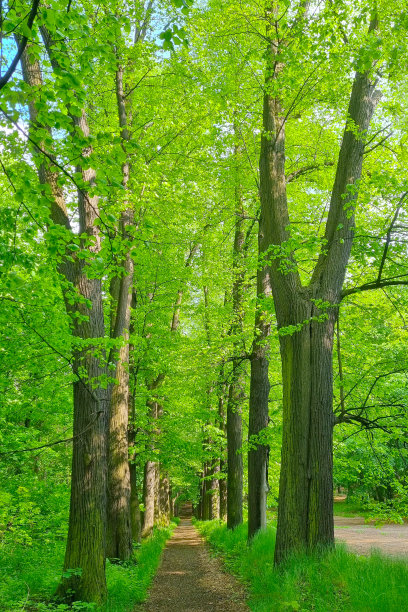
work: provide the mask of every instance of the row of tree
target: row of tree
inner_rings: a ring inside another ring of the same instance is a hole
[[[88,2],[55,2],[28,10],[23,1],[9,6],[2,25],[5,45],[16,46],[21,67],[2,84],[3,147],[2,160],[5,277],[1,295],[4,311],[30,347],[30,365],[19,378],[6,363],[14,394],[23,397],[22,380],[42,380],[38,407],[56,392],[53,380],[73,387],[73,415],[71,497],[65,563],[59,593],[62,598],[101,602],[106,597],[105,558],[129,560],[135,541],[169,518],[178,500],[194,499],[200,518],[226,517],[230,529],[243,521],[243,500],[247,501],[249,538],[266,525],[268,492],[279,501],[275,563],[281,563],[292,551],[333,545],[333,431],[380,430],[389,437],[398,426],[397,445],[405,458],[405,369],[398,326],[404,318],[406,271],[405,234],[407,179],[405,164],[406,114],[406,16],[396,2],[287,2],[237,3],[231,0],[190,7],[190,2],[128,4],[115,1],[100,7]],[[393,350],[357,381],[346,362],[360,307],[374,308],[364,296],[370,290],[383,291],[377,321],[390,320],[389,336],[374,325],[377,347],[394,337]],[[25,429],[30,429],[33,397],[21,404]],[[62,415],[71,401],[59,388]],[[340,330],[339,311],[348,312]]]

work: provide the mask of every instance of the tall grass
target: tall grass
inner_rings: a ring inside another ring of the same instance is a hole
[[[125,612],[133,610],[134,606],[144,601],[147,596],[148,590],[156,572],[161,558],[161,554],[167,540],[171,533],[171,528],[154,530],[152,536],[142,541],[141,547],[136,551],[132,560],[123,565],[107,564],[107,571],[108,600],[106,605],[103,609],[104,612]]]
[[[226,526],[216,521],[195,524],[215,551],[222,556],[228,569],[237,575],[247,586],[249,594],[248,605],[253,612],[399,612],[408,609],[408,563],[404,561],[395,561],[376,553],[368,557],[354,555],[341,546],[337,547],[335,551],[314,556],[300,555],[293,557],[279,570],[273,568],[273,556],[275,540],[275,528],[271,526],[257,535],[253,540],[251,546],[247,545],[247,528],[245,524],[232,531],[227,530]]]
[[[65,546],[64,541],[56,541],[45,545],[37,539],[31,546],[16,545],[12,547],[0,545],[0,612],[40,611],[53,610],[61,612],[72,609],[63,604],[53,603],[52,599],[61,576]],[[127,612],[133,610],[134,606],[144,601],[160,561],[162,551],[174,525],[165,529],[155,529],[150,537],[143,540],[141,545],[135,549],[134,557],[128,562],[123,564],[112,564],[108,562],[106,571],[108,591],[108,601],[102,609],[79,602],[71,608],[77,610],[100,610],[100,612]]]

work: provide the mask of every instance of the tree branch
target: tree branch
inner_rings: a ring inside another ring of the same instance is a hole
[[[24,51],[28,42],[28,38],[26,36],[22,36],[20,40],[16,54],[4,76],[0,78],[0,90],[5,86],[13,74]],[[33,23],[38,11],[40,0],[33,0],[32,8],[31,8],[27,22],[27,26],[31,29]]]
[[[61,439],[35,447],[26,449],[18,449],[7,451],[0,452],[0,456],[6,456],[12,454],[22,453],[29,452],[34,452],[39,450],[57,445],[63,443],[71,442],[75,439],[80,437],[87,431],[92,427],[98,418],[103,412],[103,410],[98,410],[94,418],[82,431],[75,435],[69,438]]]
[[[408,276],[408,274],[404,274],[393,278],[381,280],[377,280],[363,284],[363,285],[342,291],[340,299],[341,300],[348,296],[365,291],[382,288],[390,286],[399,286],[408,285],[408,280],[397,280]]]
[[[286,176],[286,183],[292,182],[301,176],[308,173],[326,166],[333,166],[335,162],[327,161],[322,164],[316,164],[308,166],[303,167],[291,173]]]

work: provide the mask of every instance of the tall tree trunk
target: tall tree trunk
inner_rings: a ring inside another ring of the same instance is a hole
[[[144,483],[143,492],[144,506],[143,523],[142,536],[144,537],[149,536],[154,526],[155,512],[155,504],[156,478],[157,462],[149,460],[145,462],[144,475]]]
[[[235,359],[232,366],[241,369],[240,373],[234,370],[229,392],[227,414],[227,440],[228,458],[227,463],[228,467],[227,478],[227,525],[230,530],[242,523],[243,517],[243,466],[242,443],[242,425],[241,406],[243,394],[242,389],[245,378],[245,373],[242,369],[242,362],[237,362]]]
[[[131,497],[128,439],[129,397],[129,333],[131,314],[132,291],[134,268],[133,261],[129,251],[123,253],[122,274],[115,284],[119,287],[111,337],[121,341],[116,359],[112,350],[109,362],[116,361],[115,383],[112,388],[109,423],[108,487],[107,557],[128,560],[132,554]],[[122,142],[124,146],[129,140],[123,83],[123,68],[119,64],[116,74],[116,94]],[[129,239],[128,228],[133,225],[134,215],[125,198],[126,209],[121,213],[120,228],[122,237],[125,241]],[[122,184],[126,194],[128,186],[130,165],[127,159],[122,166]]]
[[[220,460],[219,464],[220,468],[219,489],[219,516],[222,521],[225,521],[227,517],[227,471],[226,450],[224,444],[222,444],[220,450]],[[220,371],[220,383],[219,387],[218,410],[219,426],[226,438],[226,426],[225,403],[225,395],[227,390],[227,386],[224,380],[225,373],[224,371],[224,367],[222,364]]]
[[[73,386],[74,417],[70,512],[68,534],[64,565],[64,571],[81,567],[81,573],[71,572],[60,583],[58,594],[66,600],[81,600],[102,603],[106,596],[105,565],[106,513],[106,469],[107,461],[106,436],[108,401],[106,389],[94,388],[94,381],[107,375],[106,368],[94,354],[98,348],[91,341],[105,337],[101,280],[87,277],[87,269],[82,260],[71,258],[63,258],[57,269],[63,278],[63,291],[68,314],[72,314],[73,334],[84,341],[84,348],[73,350],[73,371],[77,378]],[[57,182],[58,176],[52,164],[52,152],[46,157],[43,143],[38,143],[35,151],[40,183],[49,186],[51,218],[53,223],[70,231],[70,225],[62,191]],[[90,197],[85,190],[78,190],[78,205],[80,224],[80,234],[85,233],[94,240],[88,251],[96,255],[100,249],[99,233],[94,223],[99,214],[97,196]],[[36,88],[41,87],[42,81],[39,61],[30,61],[25,52],[22,58],[23,77],[29,86]],[[30,102],[30,132],[34,135],[37,128],[46,129],[51,134],[49,127],[38,124],[35,104]],[[80,117],[71,117],[73,124],[86,136],[90,135],[84,111]],[[81,172],[84,183],[93,186],[95,174],[92,169],[83,170],[79,165],[76,171]],[[72,305],[72,291],[90,301],[90,307],[82,303]],[[86,319],[78,323],[77,312]],[[85,150],[82,156],[87,157],[91,151]]]
[[[249,414],[249,427],[248,434],[249,440],[248,463],[248,538],[252,538],[258,530],[266,527],[266,504],[268,488],[267,476],[268,468],[268,447],[259,439],[261,432],[268,426],[268,416],[269,382],[268,371],[269,363],[267,355],[267,347],[265,343],[269,335],[264,319],[261,315],[257,315],[258,322],[255,328],[259,333],[254,342],[251,358],[251,368]]]
[[[131,497],[130,500],[130,511],[131,525],[132,537],[133,541],[139,543],[141,538],[141,520],[140,503],[137,486],[137,468],[135,463],[131,462],[129,466],[130,472]]]
[[[158,515],[158,492],[159,464],[151,458],[146,461],[144,471],[144,480],[143,495],[144,509],[142,535],[144,537],[150,535]],[[157,401],[150,399],[146,402],[150,409],[149,420],[154,427],[158,420],[160,412],[160,407]],[[152,391],[160,385],[164,377],[159,375],[149,386],[149,390]],[[154,440],[158,433],[156,428],[151,431],[150,452],[153,455],[155,444]]]
[[[281,337],[281,350],[283,367],[284,405],[284,421],[282,455],[282,468],[279,499],[279,534],[276,556],[278,562],[284,558],[289,550],[312,548],[319,546],[332,546],[334,541],[333,512],[332,445],[333,416],[332,405],[333,382],[332,377],[332,362],[333,330],[336,312],[332,311],[327,321],[311,323],[292,336]],[[306,315],[305,320],[318,315],[312,303],[300,302],[297,311],[299,321],[301,316]],[[303,434],[309,430],[309,437]]]
[[[268,425],[269,417],[269,364],[268,354],[269,348],[270,324],[268,320],[268,314],[262,311],[259,300],[256,309],[254,338],[250,360],[251,366],[250,382],[249,423],[248,436],[249,440],[248,463],[248,539],[252,538],[256,532],[266,526],[266,507],[268,487],[267,477],[268,471],[268,448],[259,437]],[[258,300],[271,297],[271,285],[268,267],[258,268],[257,273],[257,296]],[[258,235],[258,252],[260,257],[267,252],[268,244],[265,232],[265,218],[261,208]]]
[[[160,518],[160,463],[156,461],[155,470],[154,496],[154,525],[158,525]]]
[[[135,449],[136,438],[135,423],[136,414],[135,403],[135,393],[137,373],[137,368],[135,368],[134,357],[129,362],[129,377],[133,382],[133,392],[131,393],[129,388],[129,421],[128,434],[129,456],[130,485],[131,489],[130,500],[130,515],[132,535],[133,541],[140,542],[141,538],[141,522],[140,501],[138,492],[137,471]],[[132,307],[137,306],[134,292],[132,298]],[[131,321],[130,328],[130,336],[134,333],[133,325]],[[130,358],[133,354],[133,346],[129,345]]]
[[[211,499],[211,518],[212,520],[220,518],[220,508],[219,485],[219,480],[218,476],[220,471],[220,466],[218,460],[216,460],[213,469],[213,473],[214,477],[211,483],[212,494]]]
[[[209,493],[210,487],[210,483],[209,476],[211,476],[211,469],[207,461],[204,465],[203,473],[202,494],[202,500],[201,519],[206,521],[210,519],[211,512],[210,508],[211,504],[211,498]]]
[[[233,265],[232,269],[233,279],[232,293],[233,309],[233,319],[231,327],[231,333],[233,337],[234,354],[232,374],[229,392],[227,410],[227,432],[228,466],[227,488],[228,492],[227,503],[227,525],[231,530],[243,522],[243,467],[242,444],[242,404],[245,393],[245,365],[240,355],[243,351],[244,288],[245,276],[245,254],[244,213],[241,190],[239,162],[240,158],[240,147],[236,145],[234,151],[234,159],[236,168],[235,177],[235,230],[233,250]],[[234,129],[236,140],[238,129],[234,123]]]
[[[168,526],[170,522],[171,516],[170,488],[170,483],[168,475],[165,471],[164,473],[160,475],[159,490],[159,524],[163,526]]]
[[[378,97],[370,78],[370,71],[355,74],[331,199],[323,245],[309,286],[303,288],[294,255],[281,247],[290,244],[289,216],[287,202],[285,174],[285,129],[286,117],[280,99],[268,93],[277,89],[274,79],[278,81],[285,67],[276,60],[276,54],[283,52],[282,39],[271,41],[268,48],[260,158],[260,182],[261,214],[259,251],[265,255],[272,250],[273,256],[264,270],[264,279],[270,279],[274,300],[280,339],[283,385],[283,436],[277,535],[274,562],[279,563],[294,551],[334,545],[333,514],[332,442],[333,418],[332,350],[335,321],[353,238],[354,214],[362,168],[365,139]],[[251,419],[267,414],[267,363],[264,343],[259,346],[259,359],[252,359],[254,387],[251,380]],[[275,11],[267,13],[271,32],[276,28]],[[258,294],[266,292],[258,275]],[[250,496],[254,472],[250,473]],[[370,31],[376,27],[376,19],[372,20]],[[259,500],[263,494],[260,489],[257,493]],[[255,398],[255,386],[260,396]],[[263,332],[258,338],[267,338]]]

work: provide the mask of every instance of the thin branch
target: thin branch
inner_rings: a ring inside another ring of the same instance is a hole
[[[405,198],[408,194],[406,191],[401,197],[394,215],[387,232],[386,238],[386,242],[384,248],[382,258],[380,263],[378,275],[377,282],[381,281],[382,272],[386,261],[388,249],[390,244],[392,231],[397,220]]]
[[[364,155],[366,156],[377,148],[385,143],[393,134],[393,132],[390,132],[384,136],[379,142],[374,145],[369,149],[364,151]]]
[[[22,36],[16,54],[4,76],[0,78],[0,90],[5,86],[13,74],[19,62],[28,42],[28,38],[26,36]],[[27,22],[27,26],[30,30],[32,26],[37,13],[40,2],[40,0],[33,0],[32,8],[31,8]]]
[[[408,285],[408,280],[396,280],[408,276],[408,274],[404,274],[397,277],[392,278],[383,280],[378,280],[366,283],[360,286],[345,290],[342,291],[340,299],[341,300],[351,295],[365,291],[371,290],[378,289],[390,286],[401,286]]]
[[[26,449],[17,449],[9,451],[4,452],[0,452],[0,456],[6,456],[12,454],[22,453],[29,452],[33,452],[60,444],[64,443],[71,442],[77,438],[81,437],[84,433],[92,427],[98,418],[104,411],[102,410],[98,410],[95,415],[95,417],[82,431],[75,435],[69,438],[61,439],[35,447]]]
[[[327,161],[322,164],[316,164],[308,166],[303,167],[291,173],[286,176],[286,183],[289,183],[295,180],[301,176],[310,172],[314,170],[317,170],[323,167],[334,166],[334,162],[330,161]]]
[[[37,151],[43,155],[71,181],[73,185],[77,188],[78,192],[90,206],[98,219],[100,220],[100,224],[104,226],[108,235],[112,230],[101,217],[85,191],[81,188],[73,176],[60,164],[56,161],[52,154],[50,154],[39,146],[29,135],[25,130],[18,125],[18,123],[11,118],[4,109],[0,105],[0,111],[10,123],[12,123],[21,134],[34,146]]]

